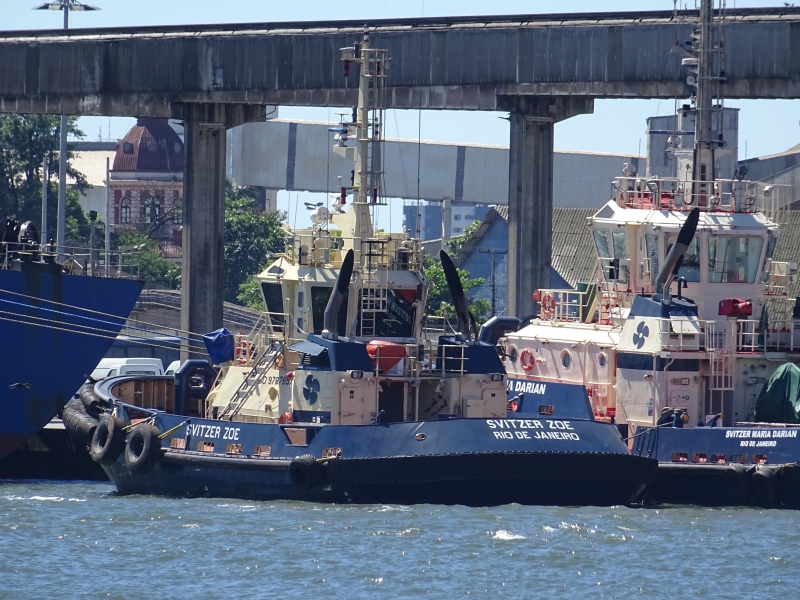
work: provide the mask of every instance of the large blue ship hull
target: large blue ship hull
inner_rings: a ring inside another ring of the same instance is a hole
[[[747,505],[800,508],[800,428],[776,426],[752,427],[701,427],[684,429],[671,427],[637,428],[632,450],[633,454],[658,460],[658,480],[647,490],[647,501],[653,503],[695,504],[708,506]]]
[[[263,500],[282,499],[365,503],[421,503],[493,505],[515,502],[523,504],[598,505],[631,504],[655,476],[656,461],[630,455],[613,426],[596,422],[537,419],[455,419],[356,426],[272,425],[185,418],[161,413],[154,424],[163,432],[176,428],[162,443],[161,458],[148,473],[131,473],[122,457],[105,469],[120,493],[248,498]],[[292,460],[304,454],[319,458],[333,454],[333,458],[318,463],[320,483],[307,489],[292,477]],[[293,430],[304,430],[305,444],[291,443]],[[269,456],[257,456],[258,448],[269,447]]]
[[[0,350],[0,458],[8,454],[41,429],[58,413],[105,354],[124,324],[138,297],[143,283],[133,280],[98,278],[63,274],[49,265],[32,264],[20,271],[0,270],[0,329],[3,333]]]

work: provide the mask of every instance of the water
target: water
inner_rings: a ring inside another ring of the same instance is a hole
[[[489,508],[422,506],[337,506],[300,503],[114,496],[111,484],[0,482],[0,598],[86,597],[91,598],[308,598],[311,593],[335,598],[497,596],[520,598],[551,596],[605,598],[686,598],[784,597],[800,588],[800,512],[748,509],[664,508],[660,509],[529,507],[514,505]]]

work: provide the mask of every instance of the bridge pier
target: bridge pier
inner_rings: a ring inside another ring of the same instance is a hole
[[[223,326],[225,177],[226,151],[226,130],[249,121],[265,119],[266,107],[257,105],[194,104],[177,104],[172,106],[172,117],[184,120],[185,146],[183,220],[182,242],[183,248],[181,287],[181,328],[184,332],[207,333]],[[204,353],[191,351],[187,342],[181,344],[181,360],[202,357]]]
[[[552,234],[554,126],[556,122],[581,114],[593,113],[593,99],[580,97],[551,98],[517,96],[498,98],[498,106],[509,111],[510,131],[508,206],[509,223],[508,246],[507,313],[522,318],[533,315],[535,307],[533,294],[536,289],[550,287],[551,242]]]

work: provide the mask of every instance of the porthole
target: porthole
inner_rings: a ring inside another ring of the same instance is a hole
[[[597,358],[598,364],[601,368],[605,368],[607,364],[607,358],[606,353],[602,352],[598,354]]]
[[[569,369],[569,368],[571,364],[571,355],[569,351],[567,350],[563,350],[561,354],[561,361],[562,365],[565,369]]]
[[[518,355],[517,350],[515,346],[509,346],[506,353],[511,362],[514,363],[517,361]]]

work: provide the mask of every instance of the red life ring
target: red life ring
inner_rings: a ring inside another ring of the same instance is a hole
[[[526,372],[530,372],[534,368],[535,364],[535,359],[533,354],[531,350],[526,348],[520,353],[519,360],[522,367]]]
[[[555,311],[555,302],[553,294],[551,292],[547,292],[542,296],[541,305],[541,313],[544,318],[550,319],[554,315]]]
[[[248,364],[250,356],[248,350],[248,341],[240,337],[235,349],[235,360],[239,365],[244,366]]]

